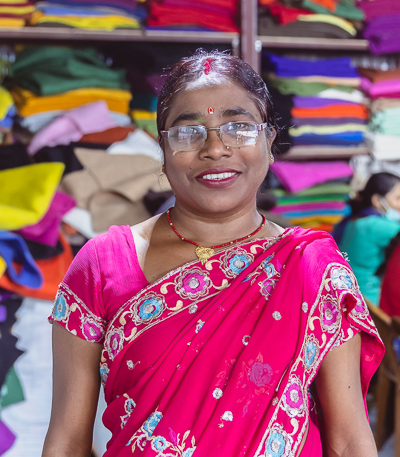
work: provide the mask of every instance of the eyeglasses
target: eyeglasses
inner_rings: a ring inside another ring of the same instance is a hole
[[[217,130],[221,140],[226,147],[238,147],[251,145],[255,145],[259,136],[259,132],[267,128],[268,124],[264,123],[258,124],[254,122],[238,122],[230,122],[217,127],[208,128],[202,125],[192,125],[194,126],[183,125],[169,128],[171,129],[161,131],[162,136],[168,139],[168,142],[171,149],[176,152],[200,150],[204,145],[207,138],[207,132],[210,130]],[[272,128],[267,133],[272,132]]]

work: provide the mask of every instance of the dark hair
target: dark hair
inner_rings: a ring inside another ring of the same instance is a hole
[[[358,192],[357,196],[349,202],[352,210],[352,215],[356,216],[363,210],[372,206],[372,196],[375,194],[385,197],[393,188],[396,184],[400,182],[400,178],[392,174],[385,172],[380,172],[372,175],[367,182],[365,187],[362,191]]]
[[[163,137],[159,134],[165,127],[165,123],[173,96],[179,92],[186,89],[189,85],[204,78],[206,83],[209,77],[211,84],[216,77],[222,81],[227,79],[238,85],[248,92],[249,97],[255,102],[263,118],[263,122],[267,122],[269,127],[275,129],[278,134],[279,129],[276,122],[276,116],[268,89],[260,76],[254,71],[250,65],[236,57],[217,51],[207,52],[200,49],[192,56],[183,58],[174,66],[166,79],[159,95],[157,106],[157,127],[159,135],[158,140],[161,147],[163,148]]]
[[[400,241],[400,232],[395,236],[393,237],[388,245],[385,250],[385,256],[384,260],[380,266],[378,268],[375,274],[377,276],[382,277],[384,274],[386,270],[389,260]]]

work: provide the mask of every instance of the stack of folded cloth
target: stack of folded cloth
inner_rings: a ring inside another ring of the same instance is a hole
[[[11,95],[4,87],[0,86],[0,144],[4,144],[8,142],[8,138],[11,134],[11,130],[14,123],[14,116],[16,115],[16,111],[13,99]]]
[[[31,20],[33,14],[36,10],[35,5],[28,0],[0,0],[0,27],[22,27]]]
[[[125,71],[112,69],[107,66],[99,56],[96,50],[91,48],[81,49],[73,49],[60,47],[40,46],[38,47],[28,47],[17,53],[15,62],[11,67],[11,76],[7,83],[12,95],[19,114],[24,117],[41,113],[71,109],[86,103],[102,100],[106,102],[110,110],[127,115],[131,96],[125,77]]]
[[[348,195],[351,190],[349,182],[353,172],[347,162],[333,161],[329,162],[308,162],[304,163],[276,162],[271,166],[271,170],[278,179],[284,189],[269,190],[277,197],[277,205],[270,211],[290,220],[291,224],[318,230],[325,230],[331,232],[334,225],[349,213]]]
[[[308,145],[341,147],[356,146],[360,145],[363,141],[367,126],[368,113],[364,103],[364,96],[358,89],[360,82],[360,78],[356,68],[352,66],[350,58],[311,61],[286,58],[269,53],[265,53],[266,61],[266,71],[262,73],[268,84],[283,94],[293,94],[293,107],[291,111],[292,118],[289,132],[293,145]]]
[[[238,20],[238,16],[239,0],[198,0],[195,2],[188,2],[184,0],[147,0],[149,7],[149,15],[147,25],[147,29],[165,29],[198,30],[228,32],[239,33]]]
[[[331,38],[354,38],[357,34],[356,26],[359,27],[359,21],[364,18],[363,11],[358,8],[349,0],[302,0],[299,7],[299,0],[259,0],[259,15],[258,22],[260,35],[312,37]]]
[[[392,53],[400,51],[400,37],[398,32],[400,27],[400,4],[398,0],[361,0],[358,4],[365,14],[365,26],[363,30],[363,35],[369,42],[370,51],[375,54]]]
[[[362,88],[371,100],[370,109],[371,112],[369,126],[370,131],[366,134],[366,141],[369,151],[376,159],[385,160],[400,160],[400,132],[399,128],[400,122],[400,69],[390,70],[384,70],[359,68],[359,71],[362,76]]]
[[[36,2],[37,13],[34,13],[29,23],[32,26],[69,27],[90,30],[98,30],[111,31],[117,29],[136,29],[140,28],[140,24],[147,16],[145,9],[133,0],[49,0]]]

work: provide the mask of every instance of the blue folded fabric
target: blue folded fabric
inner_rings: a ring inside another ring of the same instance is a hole
[[[346,216],[349,212],[349,208],[339,209],[325,209],[321,208],[321,209],[308,210],[304,210],[284,212],[278,213],[290,219],[294,219],[312,216],[328,216],[337,215]]]
[[[23,238],[20,236],[14,233],[6,231],[0,231],[0,256],[3,258],[7,265],[7,272],[11,280],[20,285],[33,289],[40,289],[43,284],[43,277],[39,268],[36,264]],[[21,269],[19,272],[14,268],[13,262],[16,262],[21,265]]]
[[[327,145],[350,146],[358,145],[363,142],[364,137],[363,132],[359,132],[347,132],[335,134],[327,135],[307,134],[301,135],[297,137],[292,137],[293,145],[306,145],[310,144]]]
[[[96,17],[107,16],[111,14],[103,11],[96,11],[95,8],[72,7],[56,5],[53,6],[51,5],[42,6],[44,5],[38,5],[37,8],[42,12],[47,15],[66,16],[78,16],[89,17],[93,16]],[[126,15],[125,11],[121,11],[121,14]]]
[[[108,7],[115,8],[123,10],[127,12],[131,15],[140,20],[144,20],[148,15],[146,11],[142,6],[138,6],[133,3],[131,5],[124,3],[112,0],[98,0],[95,5],[98,7]],[[54,2],[48,2],[50,3],[54,3],[58,5],[62,5],[74,7],[89,7],[94,5],[83,0],[77,0],[79,1],[71,0],[57,0]]]
[[[283,57],[274,54],[267,51],[264,51],[263,56],[268,70],[273,72],[280,77],[292,78],[317,75],[319,76],[355,78],[359,77],[357,69],[352,66],[351,59],[347,57],[332,59],[326,59],[314,61],[295,59]]]

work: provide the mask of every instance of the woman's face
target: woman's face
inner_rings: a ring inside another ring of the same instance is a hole
[[[221,140],[217,130],[207,131],[207,138],[203,147],[195,151],[174,152],[170,147],[166,138],[164,143],[165,171],[177,200],[177,205],[181,205],[191,212],[211,214],[235,213],[254,204],[257,191],[268,171],[270,146],[265,131],[259,133],[256,144],[237,147],[226,147]],[[231,82],[227,81],[220,85],[206,86],[183,91],[174,96],[164,129],[182,125],[203,125],[207,127],[217,127],[230,122],[243,121],[264,122],[256,105],[244,89]]]
[[[400,211],[400,183],[397,183],[391,190],[391,191],[386,194],[385,198],[389,206],[394,209],[398,211]]]

